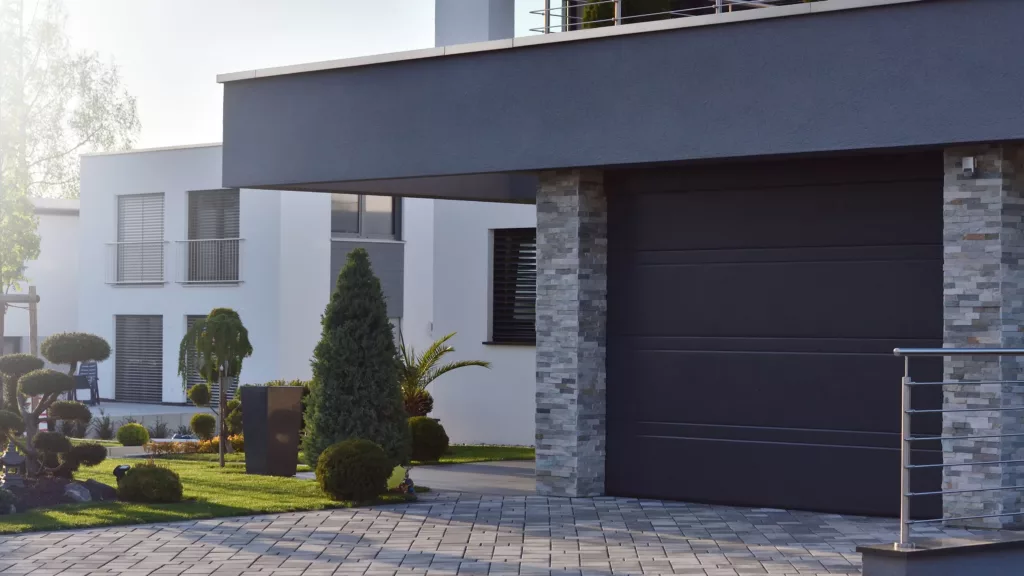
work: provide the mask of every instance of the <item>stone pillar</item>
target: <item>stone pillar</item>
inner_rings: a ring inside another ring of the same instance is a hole
[[[541,174],[537,203],[537,410],[536,418],[537,490],[542,495],[576,497],[600,495],[604,492],[606,431],[605,382],[607,287],[607,207],[601,172],[592,170],[547,171]]]
[[[1024,313],[1024,144],[994,144],[948,148],[944,160],[944,346],[961,348],[1021,348]],[[943,414],[943,436],[1024,434],[1024,411],[1010,412],[968,412]],[[944,368],[945,380],[1005,381],[1022,379],[1024,362],[1010,357],[947,357]],[[949,490],[1006,487],[1024,485],[1024,467],[1020,464],[944,468],[943,488]],[[1024,406],[1024,387],[1005,384],[944,387],[944,406],[948,409]],[[1024,436],[1003,438],[943,442],[945,461],[951,463],[1024,459]],[[988,515],[1022,510],[1021,491],[999,491],[944,495],[945,517]],[[1020,518],[1007,517],[967,521],[960,524],[998,528],[1020,525]],[[965,157],[974,157],[976,168],[974,176],[964,176],[962,162]]]

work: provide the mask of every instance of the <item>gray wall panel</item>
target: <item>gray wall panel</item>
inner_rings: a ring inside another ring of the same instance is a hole
[[[912,146],[1024,138],[1024,69],[1014,58],[1024,52],[1024,2],[1003,0],[935,0],[923,2],[621,36],[231,82],[225,85],[224,144],[224,185],[231,187],[270,187],[290,184],[533,170],[552,168]]]
[[[402,317],[403,313],[404,267],[404,243],[394,242],[367,242],[355,240],[351,241],[342,241],[334,240],[331,246],[331,266],[330,289],[332,294],[336,285],[338,274],[346,262],[348,253],[357,248],[364,248],[368,252],[373,272],[380,279],[384,295],[387,301],[388,314],[390,318]]]

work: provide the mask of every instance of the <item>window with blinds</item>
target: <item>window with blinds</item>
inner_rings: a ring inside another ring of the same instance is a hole
[[[123,195],[117,197],[118,209],[116,254],[116,282],[128,284],[162,283],[164,279],[164,196],[161,192],[153,194]]]
[[[210,191],[190,191],[188,199],[188,239],[185,243],[185,279],[191,283],[218,283],[239,281],[240,239],[240,199],[238,190],[214,190]]]
[[[493,229],[491,342],[498,343],[531,344],[536,342],[536,280],[537,276],[536,233],[535,228]]]
[[[147,403],[162,403],[163,380],[163,354],[162,315],[117,315],[115,321],[115,398],[120,401]]]
[[[199,371],[199,364],[194,346],[189,345],[186,351],[186,380],[187,386],[190,390],[194,385],[205,382]],[[219,403],[219,383],[210,384],[211,396],[211,406],[218,407]],[[205,315],[190,315],[186,317],[186,331],[191,330],[197,320],[205,318]],[[237,381],[232,381],[226,392],[229,400],[233,398],[237,387]]]

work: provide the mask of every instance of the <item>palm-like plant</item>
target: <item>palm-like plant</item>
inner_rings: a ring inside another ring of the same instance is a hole
[[[456,369],[471,366],[491,367],[489,362],[477,360],[466,360],[442,363],[443,356],[456,350],[448,343],[456,334],[453,332],[435,341],[421,354],[417,354],[412,347],[407,347],[402,339],[399,344],[399,380],[401,387],[404,405],[409,416],[426,416],[433,408],[433,400],[426,387],[441,376]]]
[[[219,459],[221,467],[225,466],[224,457],[227,441],[227,433],[224,421],[224,408],[227,404],[228,379],[238,377],[242,368],[243,359],[252,355],[253,350],[248,338],[248,333],[236,311],[225,308],[218,308],[211,311],[208,316],[195,322],[185,335],[180,343],[178,373],[182,378],[183,388],[187,390],[187,377],[190,370],[189,359],[193,352],[198,365],[198,371],[207,381],[219,383],[219,395],[218,410],[214,411],[218,419],[219,441]],[[208,404],[209,394],[205,397]],[[200,396],[191,395],[194,399]]]

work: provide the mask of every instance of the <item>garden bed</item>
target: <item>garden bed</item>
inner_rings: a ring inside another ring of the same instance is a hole
[[[0,516],[0,534],[33,531],[192,520],[220,517],[351,507],[356,503],[332,501],[322,493],[316,483],[301,479],[246,475],[243,463],[231,462],[222,470],[215,462],[172,460],[163,460],[159,463],[179,473],[184,487],[184,502],[173,504],[145,504],[118,502],[71,504],[35,509],[11,515]],[[98,466],[81,469],[76,475],[77,480],[93,479],[112,486],[117,485],[111,471],[118,465],[139,463],[139,459],[108,459]],[[381,496],[378,502],[405,502],[415,498],[409,495],[388,493]]]

